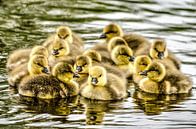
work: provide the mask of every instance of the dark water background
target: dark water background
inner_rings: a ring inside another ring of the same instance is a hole
[[[16,94],[8,89],[7,76],[5,66],[7,57],[10,52],[18,48],[23,48],[30,47],[36,44],[41,44],[47,37],[50,33],[54,32],[56,27],[60,25],[68,25],[85,40],[87,48],[100,41],[98,39],[103,27],[111,22],[119,23],[123,28],[125,32],[135,32],[143,35],[151,39],[158,37],[165,38],[168,43],[168,48],[172,50],[183,62],[182,71],[186,74],[191,77],[194,83],[193,87],[196,88],[196,7],[196,0],[103,0],[0,0],[0,90],[0,128],[5,129],[11,128],[13,129],[24,128],[28,129],[37,128],[152,128],[159,129],[168,128],[172,129],[176,128],[196,128],[196,92],[195,88],[190,95],[166,96],[154,96],[136,92],[131,97],[119,102],[94,102],[83,99],[75,98],[71,100],[53,100],[49,101],[39,100],[32,100],[28,98],[21,98]],[[91,124],[99,124],[97,125],[89,125]]]

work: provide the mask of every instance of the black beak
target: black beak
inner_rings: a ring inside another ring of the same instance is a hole
[[[52,55],[54,55],[54,56],[59,54],[58,50],[52,50]]]
[[[76,68],[76,72],[81,72],[82,70],[82,66],[77,66]]]
[[[129,59],[130,62],[132,62],[136,59],[135,58],[134,56],[130,56]]]
[[[147,76],[148,71],[146,70],[143,71],[138,74],[145,76]]]
[[[73,78],[79,78],[80,77],[78,73],[74,73]]]
[[[158,52],[158,57],[159,59],[163,59],[164,57],[164,52]]]
[[[107,37],[105,33],[104,33],[102,34],[101,34],[99,38],[102,39],[108,38]]]
[[[96,85],[98,82],[97,78],[92,78],[91,83],[94,85]]]
[[[49,74],[49,69],[46,67],[45,66],[42,70],[43,73]]]

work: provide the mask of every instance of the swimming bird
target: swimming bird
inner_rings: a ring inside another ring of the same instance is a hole
[[[78,95],[79,91],[79,87],[77,83],[76,82],[72,80],[74,74],[73,73],[73,67],[69,64],[64,63],[66,62],[58,62],[54,67],[52,73],[52,75],[46,75],[42,74],[33,76],[29,76],[28,78],[23,79],[19,86],[19,94],[24,96],[41,98],[42,99],[63,98],[70,97]]]
[[[106,25],[103,30],[102,35],[101,33],[100,39],[104,39],[105,41],[105,43],[109,43],[110,40],[114,37],[120,36],[121,37],[127,42],[128,46],[132,49],[135,56],[142,55],[147,51],[145,50],[148,50],[150,46],[150,41],[149,43],[148,39],[141,35],[133,33],[128,34],[124,34],[123,30],[122,29],[119,24],[113,23],[109,23],[111,24]]]
[[[110,40],[108,44],[104,43],[99,43],[95,45],[92,49],[92,50],[96,50],[97,51],[101,54],[102,58],[102,62],[113,64],[112,59],[111,61],[111,56],[110,54],[113,49],[117,46],[122,45],[127,45],[126,41],[122,38],[118,36],[119,37],[114,37]]]
[[[116,66],[122,70],[124,71],[124,74],[125,72],[128,78],[132,76],[133,72],[133,64],[135,57],[133,55],[132,49],[125,45],[121,45],[116,47],[112,50],[111,54],[111,58],[113,61],[115,65]]]
[[[142,56],[137,56],[134,61],[133,70],[133,82],[137,84],[139,83],[141,79],[145,78],[146,77],[139,74],[144,71],[148,66],[150,64],[151,64],[152,61],[150,57],[146,55],[140,55]]]
[[[31,49],[32,48],[20,49],[16,50],[11,53],[8,58],[6,66],[7,72],[10,72],[21,65],[28,62],[30,57],[32,57],[34,55],[43,55],[47,57],[48,57],[48,50],[42,46],[38,45],[36,46],[35,46]]]
[[[43,73],[48,74],[50,70],[49,69],[47,57],[46,57],[42,55],[35,55],[33,56],[32,56],[28,62],[29,63],[25,63],[16,68],[8,74],[8,81],[9,85],[13,87],[17,87],[20,83],[22,79],[30,75],[34,75],[41,74]]]
[[[49,64],[52,68],[57,62],[64,61],[68,61],[66,62],[73,65],[75,60],[75,57],[78,55],[82,54],[82,52],[76,48],[70,48],[70,44],[64,42],[67,42],[59,39],[55,39],[55,40],[51,45],[51,55],[49,57]]]
[[[146,78],[142,79],[139,83],[139,87],[142,91],[150,93],[161,94],[172,94],[185,93],[189,93],[192,87],[192,81],[186,76],[178,70],[172,69],[174,70],[166,70],[165,66],[159,62],[153,61],[147,68],[147,69],[139,74],[146,76],[147,76]]]
[[[71,46],[76,47],[79,49],[83,50],[84,44],[82,39],[69,28],[71,27],[65,26],[60,26],[56,29],[56,33],[50,36],[49,37],[43,44],[43,46],[48,48],[49,49],[50,49],[50,45],[57,39],[65,41],[65,43],[69,43]]]
[[[89,73],[88,81],[84,84],[81,86],[80,91],[81,96],[85,97],[86,98],[97,100],[119,100],[124,98],[127,96],[127,92],[126,83],[121,80],[118,76],[107,72],[105,68],[100,66],[94,66],[90,68]]]
[[[169,64],[173,65],[173,68],[180,69],[181,62],[180,61],[172,52],[167,49],[167,45],[165,41],[162,39],[157,39],[152,43],[149,54],[152,59],[165,60],[165,62],[169,63]]]

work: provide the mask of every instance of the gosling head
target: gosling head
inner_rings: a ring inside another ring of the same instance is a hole
[[[135,58],[134,65],[134,73],[138,73],[137,74],[145,70],[150,63],[152,62],[149,56],[145,55],[140,55],[142,56],[138,56]]]
[[[90,58],[88,56],[80,55],[81,56],[77,56],[74,66],[74,71],[79,74],[88,74],[89,70],[89,66],[90,68],[92,66],[92,62]]]
[[[28,70],[30,74],[30,75],[43,74],[41,73],[49,74],[49,67],[47,57],[46,57],[42,55],[35,55],[31,57],[30,58],[30,59],[28,63]]]
[[[148,78],[156,82],[159,82],[163,80],[166,74],[166,70],[164,65],[158,62],[153,62],[146,68],[147,69],[140,73],[140,75],[143,75],[148,77]]]
[[[59,27],[58,27],[56,31],[56,36],[57,34],[56,38],[58,38],[67,42],[71,44],[72,42],[73,44],[72,30],[67,26],[61,26]]]
[[[111,52],[116,46],[120,45],[124,45],[128,46],[127,42],[122,38],[120,37],[115,37],[111,38],[111,39],[108,43],[108,51]]]
[[[73,79],[74,73],[74,71],[72,65],[68,64],[64,62],[60,62],[58,63],[54,66],[54,67],[52,71],[52,75],[56,77],[61,81],[64,82],[68,82]]]
[[[104,67],[98,66],[94,66],[90,68],[89,71],[88,83],[89,85],[98,86],[105,86],[107,82],[107,73]]]
[[[166,42],[163,40],[159,39],[157,40],[156,40],[152,43],[150,51],[150,56],[154,59],[160,59],[167,58],[168,54],[168,52],[166,46]]]
[[[87,56],[93,61],[91,62],[96,63],[101,62],[102,58],[100,53],[94,50],[89,50],[91,49],[88,50],[83,53],[84,56]]]
[[[69,44],[65,41],[58,39],[54,39],[56,40],[52,43],[51,48],[51,52],[52,56],[56,57],[56,58],[65,56],[69,54],[70,52]]]
[[[112,23],[108,25],[103,29],[103,32],[100,37],[102,39],[106,39],[106,41],[108,41],[112,38],[118,36],[123,36],[123,31],[121,27],[117,24],[113,23]]]
[[[132,49],[127,46],[123,45],[119,45],[121,46],[117,46],[112,50],[111,55],[111,57],[115,64],[118,65],[128,65],[129,63],[134,61],[135,57],[134,58]]]
[[[32,57],[34,55],[42,55],[48,57],[49,54],[47,49],[43,46],[35,46],[34,48],[33,46],[31,53],[30,52],[30,57]]]

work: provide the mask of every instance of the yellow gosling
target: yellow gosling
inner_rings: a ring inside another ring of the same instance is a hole
[[[185,93],[189,93],[192,87],[192,83],[190,79],[191,78],[189,78],[179,71],[177,70],[170,70],[166,71],[166,69],[164,65],[158,62],[154,61],[148,66],[146,70],[140,73],[141,74],[147,76],[147,78],[142,79],[139,83],[139,87],[142,91],[150,93],[161,94],[172,94]]]
[[[77,35],[73,32],[72,31],[68,26],[61,26],[56,29],[56,33],[48,38],[43,44],[43,46],[48,47],[46,48],[50,48],[50,46],[55,40],[56,39],[62,40],[66,42],[64,43],[72,44],[73,46],[77,46],[78,49],[83,49],[84,45],[82,39]]]
[[[8,58],[6,66],[8,74],[10,72],[21,65],[28,62],[30,57],[32,57],[34,55],[43,55],[47,57],[48,57],[48,53],[47,49],[42,46],[35,46],[31,49],[20,49],[12,52]]]
[[[72,66],[63,62],[58,62],[60,63],[56,64],[52,72],[52,75],[43,75],[43,74],[29,77],[24,79],[21,83],[19,87],[19,94],[24,96],[42,98],[40,99],[44,99],[63,98],[70,97],[78,95],[79,91],[79,88],[77,83],[72,80],[73,76],[73,70]]]
[[[165,41],[161,39],[158,39],[154,41],[151,46],[150,51],[150,57],[153,59],[166,60],[166,62],[170,62],[171,66],[172,64],[174,68],[179,69],[180,69],[181,62],[180,61],[173,53],[169,51],[169,53],[167,47],[167,46]]]
[[[145,78],[146,77],[139,74],[144,71],[152,61],[151,61],[150,57],[149,57],[146,55],[140,55],[142,56],[137,56],[135,59],[134,63],[133,78],[134,83],[138,84],[141,79]]]
[[[8,76],[8,84],[9,82],[10,86],[17,87],[19,83],[20,83],[22,79],[30,75],[35,75],[44,73],[48,74],[49,72],[49,70],[48,61],[46,57],[42,55],[35,55],[30,58],[29,62],[22,65],[21,65],[13,70]]]
[[[83,84],[80,89],[80,93],[83,97],[96,100],[117,100],[125,98],[127,96],[127,92],[126,83],[121,80],[117,75],[111,74],[106,72],[105,68],[104,68],[100,66],[92,66],[89,71],[89,75],[87,83]]]
[[[103,32],[100,37],[101,39],[105,39],[105,43],[109,43],[110,40],[114,37],[120,36],[121,37],[126,41],[129,47],[133,50],[134,54],[134,55],[138,56],[139,55],[147,54],[146,51],[147,50],[148,50],[150,46],[150,42],[144,37],[141,35],[133,33],[128,34],[124,34],[122,29],[121,26],[115,23],[110,23],[110,24],[104,27]]]

